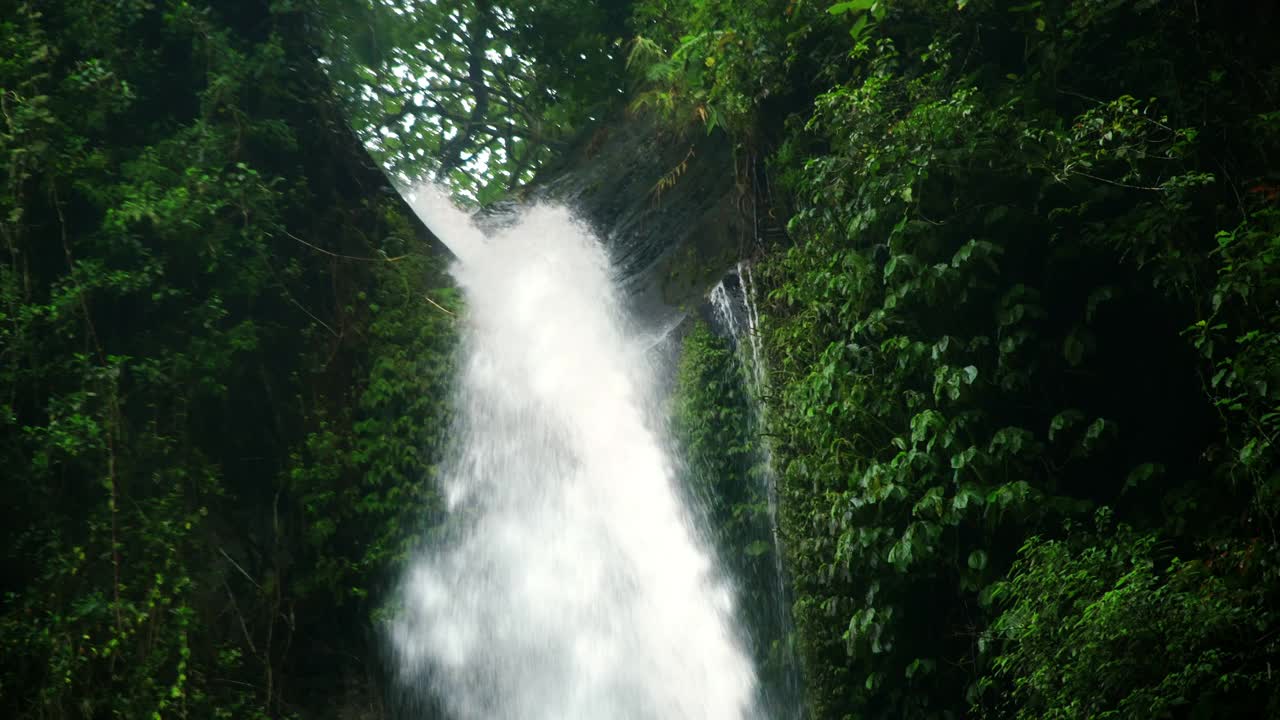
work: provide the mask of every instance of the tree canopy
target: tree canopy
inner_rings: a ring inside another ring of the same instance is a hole
[[[483,204],[523,188],[534,176],[536,170],[593,120],[603,120],[621,89],[621,39],[626,6],[566,0],[535,3],[460,2],[456,0],[405,0],[401,2],[372,1],[331,3],[325,10],[326,65],[347,102],[354,126],[378,159],[394,174],[406,177],[437,176],[466,198]]]

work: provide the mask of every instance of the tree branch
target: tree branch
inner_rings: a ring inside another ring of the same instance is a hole
[[[481,126],[488,113],[490,100],[489,89],[485,82],[484,71],[485,52],[488,30],[493,24],[492,10],[490,0],[477,0],[475,4],[477,13],[475,20],[469,28],[468,49],[468,80],[472,87],[475,101],[467,122],[459,127],[457,135],[441,148],[441,171],[447,172],[462,163],[461,155],[471,141],[476,129]]]

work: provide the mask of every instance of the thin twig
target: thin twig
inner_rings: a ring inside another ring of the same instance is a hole
[[[1076,170],[1068,170],[1069,173],[1077,175],[1123,188],[1159,192],[1163,192],[1164,188],[1156,186],[1140,186],[1107,179]]]
[[[367,262],[395,262],[412,256],[408,254],[395,257],[391,257],[375,258],[352,256],[336,253],[308,242],[294,235],[286,230],[281,230],[284,234],[298,242],[317,251],[336,258],[343,259]]]
[[[446,314],[452,317],[456,317],[455,313],[452,312],[442,306],[428,296],[424,294],[423,297],[432,305]]]
[[[222,555],[225,558],[250,582],[261,591],[262,587],[237,563],[219,546],[218,550]]]
[[[306,314],[330,332],[333,336],[341,338],[342,336],[329,325],[309,311],[308,309],[286,292],[287,298],[296,306]]]
[[[233,592],[228,583],[223,583],[226,589],[234,611],[237,617],[247,644],[254,655],[258,657],[258,652],[250,634]]]
[[[216,682],[220,682],[237,685],[261,691],[260,687],[252,684],[237,680],[226,678],[210,678],[211,681]]]

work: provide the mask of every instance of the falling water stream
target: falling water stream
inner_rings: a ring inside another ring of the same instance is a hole
[[[766,626],[754,629],[765,634],[761,639],[781,641],[771,654],[774,674],[762,689],[765,705],[770,715],[778,720],[804,717],[800,701],[802,693],[798,659],[789,641],[792,626],[788,577],[783,563],[782,540],[779,533],[777,479],[773,466],[771,445],[761,431],[766,425],[764,396],[768,389],[756,296],[756,287],[750,262],[741,261],[709,291],[707,298],[713,326],[730,341],[734,349],[740,374],[738,378],[748,392],[750,413],[748,420],[759,440],[754,449],[756,469],[746,481],[758,483],[759,496],[765,498],[773,564],[773,586],[768,593],[757,594],[757,601],[768,618]]]
[[[655,417],[658,391],[645,343],[631,328],[600,243],[562,207],[536,206],[502,228],[484,232],[434,190],[418,189],[408,196],[416,212],[459,258],[452,271],[467,300],[458,406],[458,447],[446,470],[447,501],[458,528],[454,538],[415,561],[402,585],[402,612],[392,631],[393,645],[403,672],[458,720],[520,718],[555,720],[592,719],[733,720],[756,717],[756,678],[734,623],[733,593],[695,527],[675,482],[675,464]]]

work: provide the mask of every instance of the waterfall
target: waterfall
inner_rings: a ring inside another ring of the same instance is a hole
[[[436,191],[417,189],[407,197],[417,213],[459,258],[452,271],[467,298],[455,452],[445,471],[447,500],[457,529],[448,541],[413,561],[402,586],[391,642],[406,682],[419,687],[458,720],[520,718],[535,720],[603,719],[730,720],[755,717],[756,676],[734,625],[734,597],[695,528],[675,483],[674,464],[654,416],[658,391],[642,339],[628,327],[606,254],[595,238],[562,207],[529,208],[511,222],[484,233]]]
[[[764,687],[765,704],[775,718],[802,717],[799,661],[788,641],[792,630],[789,582],[784,565],[782,541],[779,533],[777,479],[773,464],[770,444],[761,433],[766,426],[764,395],[768,390],[760,331],[760,319],[756,298],[756,287],[750,262],[740,260],[735,268],[717,283],[707,295],[714,325],[734,344],[741,379],[751,399],[751,424],[760,438],[756,451],[756,475],[748,480],[759,484],[758,491],[766,500],[773,561],[773,583],[764,612],[773,619],[768,628],[755,628],[779,642],[779,651],[773,658],[773,685]]]
[[[738,263],[735,270],[715,285],[707,296],[717,325],[734,343],[755,414],[754,425],[758,431],[764,427],[764,408],[763,395],[767,388],[762,355],[761,339],[758,332],[759,317],[755,302],[753,281],[749,263],[743,261]],[[777,594],[781,598],[786,596],[785,576],[782,564],[781,541],[778,534],[776,475],[773,471],[771,451],[768,443],[762,441],[759,446],[761,472],[759,481],[762,485],[763,495],[767,498],[770,527],[775,551]],[[784,606],[778,610],[786,615],[784,626],[789,626],[789,613]]]

